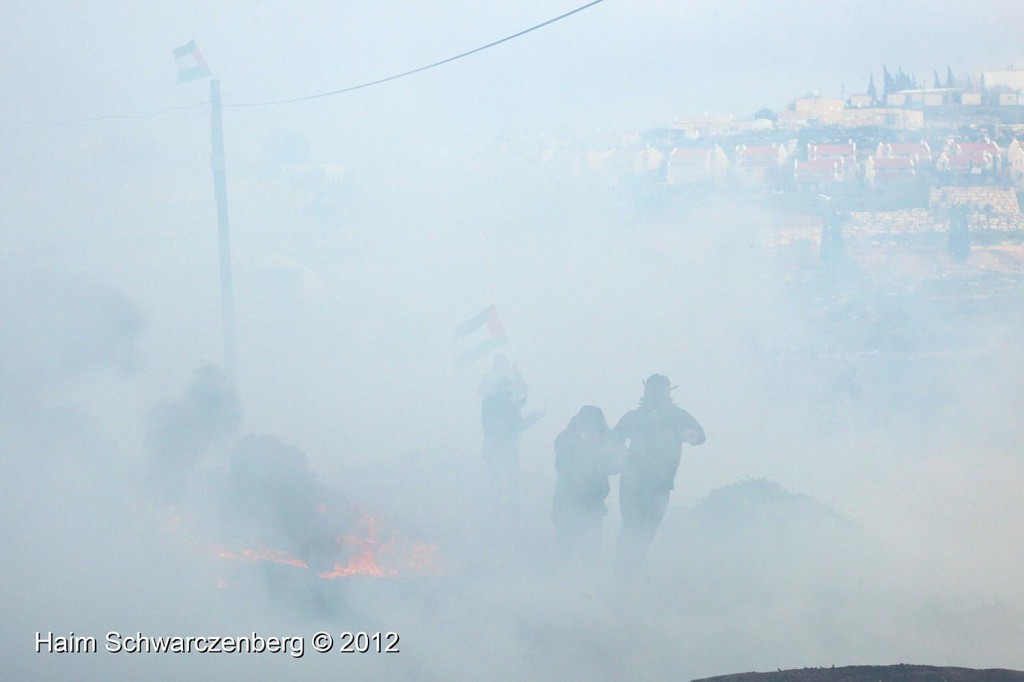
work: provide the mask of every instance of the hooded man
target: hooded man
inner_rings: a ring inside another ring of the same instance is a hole
[[[638,407],[623,416],[614,429],[616,437],[628,443],[627,461],[620,480],[620,502],[622,525],[618,540],[616,562],[619,575],[631,575],[645,558],[651,542],[666,512],[670,495],[681,457],[682,444],[699,445],[705,441],[704,430],[694,417],[674,403],[671,396],[672,384],[666,375],[654,374],[645,381],[643,396]]]

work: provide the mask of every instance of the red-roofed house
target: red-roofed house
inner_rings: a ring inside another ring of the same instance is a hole
[[[995,158],[992,153],[984,149],[974,149],[967,153],[944,153],[940,155],[936,163],[936,169],[960,175],[978,175],[992,173],[995,168]]]
[[[851,166],[856,164],[856,144],[851,141],[844,144],[817,144],[809,143],[807,156],[808,160],[832,160],[839,159],[843,160],[846,165]]]
[[[856,152],[856,144],[851,140],[844,144],[818,144],[808,143],[807,162],[828,161],[841,161],[837,171],[838,177],[835,181],[841,182],[856,175],[858,171]],[[812,166],[807,166],[808,172],[813,173],[818,171],[811,171]],[[820,166],[823,170],[826,166]]]
[[[932,153],[927,141],[922,141],[918,143],[879,143],[878,147],[875,154],[875,159],[882,158],[910,159],[919,165],[931,165],[932,161]]]
[[[724,177],[728,167],[728,161],[720,146],[716,145],[710,147],[674,148],[669,156],[666,167],[666,183],[670,185],[678,185],[718,180]]]
[[[952,170],[956,172],[968,172],[972,174],[984,174],[997,172],[1002,170],[1005,151],[996,143],[987,139],[981,142],[959,142],[951,140],[946,146],[944,155],[948,158],[943,162],[941,155],[936,162],[936,169],[941,170]]]
[[[956,154],[974,154],[980,152],[989,152],[994,158],[1000,155],[1001,149],[995,142],[989,141],[983,142],[960,142],[954,143],[946,150]]]
[[[776,143],[771,145],[740,145],[735,148],[735,165],[740,166],[769,168],[784,164],[787,159],[787,154],[784,146]]]
[[[914,159],[903,157],[896,158],[878,157],[870,157],[865,163],[864,178],[873,186],[886,183],[912,180],[916,177],[917,165]]]
[[[797,187],[807,189],[827,186],[845,180],[845,161],[841,158],[834,159],[813,159],[805,161],[799,160],[794,160],[794,181]]]
[[[771,179],[771,174],[784,166],[788,157],[786,150],[783,145],[775,144],[771,145],[740,145],[735,148],[734,164],[735,176],[742,184],[759,184]]]
[[[576,160],[573,171],[577,174],[599,174],[611,178],[618,178],[627,175],[635,175],[652,174],[660,177],[664,156],[661,152],[651,146],[640,148],[634,146],[609,149],[593,149],[583,152]]]

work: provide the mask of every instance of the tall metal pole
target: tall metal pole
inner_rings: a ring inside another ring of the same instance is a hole
[[[210,84],[211,118],[211,141],[212,147],[211,164],[213,175],[218,227],[222,321],[223,329],[223,358],[224,370],[233,387],[236,382],[235,330],[234,319],[232,274],[227,199],[225,158],[223,136],[220,84],[218,79],[211,79]]]

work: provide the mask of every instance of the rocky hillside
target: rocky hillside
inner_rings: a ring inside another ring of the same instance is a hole
[[[835,668],[809,668],[760,673],[754,672],[716,676],[693,682],[1024,682],[1024,672],[1002,669],[978,669],[901,664],[885,666],[850,666]]]

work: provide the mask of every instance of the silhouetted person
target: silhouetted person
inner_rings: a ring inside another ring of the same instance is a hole
[[[596,564],[599,558],[603,517],[608,513],[604,502],[610,492],[609,475],[620,472],[624,461],[624,448],[619,440],[614,437],[601,410],[593,406],[584,406],[555,440],[556,466],[557,473],[553,512],[558,548],[565,558],[587,564]]]
[[[617,544],[616,567],[620,575],[632,575],[645,557],[651,542],[665,514],[681,456],[682,444],[699,445],[706,441],[703,429],[693,416],[676,405],[671,397],[672,384],[665,375],[655,374],[646,379],[639,407],[624,415],[614,429],[617,437],[628,442],[627,461],[620,480],[620,501],[622,525]]]
[[[512,382],[507,379],[500,379],[494,386],[491,391],[482,401],[481,415],[484,434],[483,455],[488,467],[491,481],[491,495],[497,511],[502,514],[513,514],[518,504],[519,446],[521,433],[531,426],[543,415],[539,411],[524,417],[521,412],[527,398],[516,395]]]
[[[527,385],[514,362],[506,354],[499,353],[494,356],[492,366],[481,380],[479,387],[479,396],[484,398],[491,393],[500,381],[508,379],[514,398],[525,399],[527,395]]]
[[[969,258],[971,249],[971,236],[969,226],[967,207],[958,206],[950,209],[950,215],[947,242],[950,255],[955,260],[963,262]]]
[[[842,229],[842,217],[838,211],[833,210],[826,213],[823,222],[820,252],[822,260],[827,262],[838,261],[844,253],[844,243]]]

